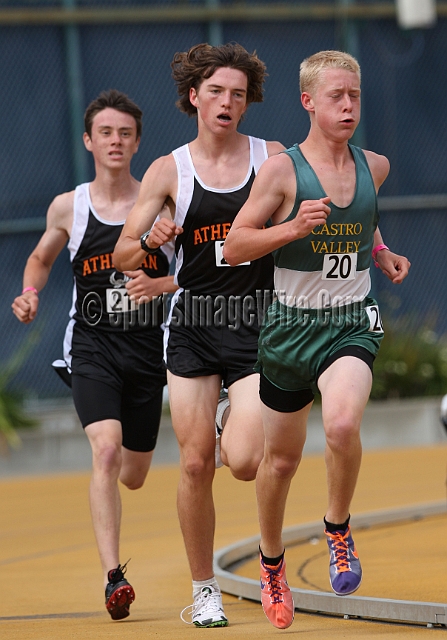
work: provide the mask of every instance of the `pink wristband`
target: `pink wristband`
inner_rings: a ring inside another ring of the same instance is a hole
[[[22,291],[22,295],[27,292],[30,291],[34,292],[37,296],[38,294],[37,288],[29,286],[31,287],[25,287]]]
[[[389,250],[389,248],[384,244],[380,244],[373,248],[372,253],[372,258],[376,267],[379,267],[376,257],[377,253],[382,250]]]

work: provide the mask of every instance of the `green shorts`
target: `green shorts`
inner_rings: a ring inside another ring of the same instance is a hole
[[[383,337],[383,329],[377,302],[370,297],[360,303],[328,309],[301,309],[284,305],[277,300],[271,304],[265,316],[259,339],[258,358],[255,370],[262,373],[274,386],[287,391],[295,391],[303,389],[311,389],[314,393],[318,392],[317,382],[320,371],[328,359],[339,351],[348,347],[360,347],[367,350],[375,357]]]

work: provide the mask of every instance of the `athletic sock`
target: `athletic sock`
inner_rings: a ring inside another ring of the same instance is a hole
[[[193,600],[200,593],[201,589],[205,586],[211,586],[218,591],[220,591],[220,588],[218,583],[215,577],[214,576],[209,579],[201,581],[192,581],[193,591]]]
[[[324,522],[326,529],[329,533],[334,533],[338,531],[344,531],[348,528],[350,520],[350,514],[347,519],[344,523],[338,524],[331,523],[326,520],[326,518],[324,518]]]
[[[260,547],[259,548],[259,549],[263,563],[268,566],[274,567],[278,565],[284,557],[284,555],[285,551],[283,551],[281,555],[277,557],[273,558],[265,556],[262,551]]]

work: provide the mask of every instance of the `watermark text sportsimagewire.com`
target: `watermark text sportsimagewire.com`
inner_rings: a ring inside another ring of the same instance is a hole
[[[261,325],[268,308],[277,296],[284,301],[286,297],[284,292],[273,293],[269,290],[257,290],[255,295],[236,296],[210,295],[196,295],[186,290],[181,293],[181,298],[171,311],[172,294],[165,294],[151,300],[144,296],[137,301],[131,300],[125,292],[117,302],[103,301],[96,292],[90,292],[84,298],[81,310],[84,321],[90,326],[96,326],[105,316],[111,328],[126,330],[166,324],[177,326],[221,327],[226,326],[231,330],[238,330],[242,325],[249,327]],[[277,322],[283,326],[289,325],[304,326],[311,324],[340,327],[375,323],[376,328],[371,330],[382,330],[379,311],[377,305],[365,308],[365,302],[352,296],[344,298],[337,296],[332,300],[328,291],[323,289],[319,292],[317,309],[311,309],[307,297],[287,298],[287,304],[281,304],[281,313],[277,315]]]

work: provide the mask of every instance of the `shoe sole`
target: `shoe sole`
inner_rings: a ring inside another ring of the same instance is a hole
[[[284,629],[289,628],[292,624],[294,620],[295,610],[295,603],[292,597],[293,607],[292,618],[286,623],[280,626],[274,621],[270,618],[264,605],[262,601],[262,596],[261,598],[261,603],[262,609],[266,617],[271,624],[276,628],[280,629]]]
[[[358,590],[361,585],[362,581],[362,579],[361,579],[357,587],[354,589],[348,592],[337,592],[332,586],[331,581],[330,583],[332,591],[338,596],[342,596],[341,597],[345,596],[350,595]]]
[[[106,607],[113,620],[120,620],[130,616],[129,608],[135,599],[135,594],[131,585],[124,585],[118,588],[111,596],[107,602]]]
[[[201,624],[197,622],[192,623],[197,627],[202,628],[224,627],[228,626],[228,620],[221,620],[223,621],[218,621],[208,624]]]

